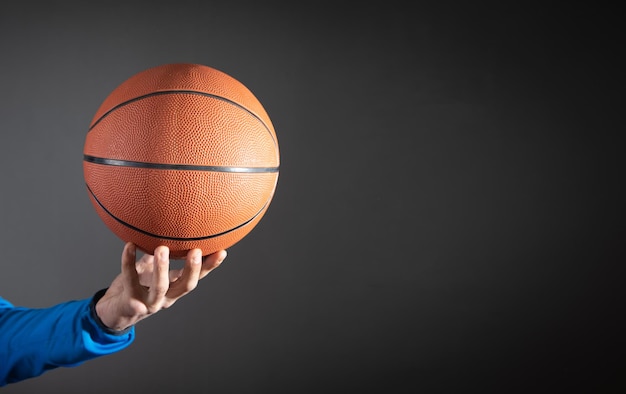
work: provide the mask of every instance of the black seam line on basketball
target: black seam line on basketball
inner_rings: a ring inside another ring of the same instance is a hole
[[[259,211],[248,220],[228,230],[215,234],[199,237],[173,237],[160,235],[151,233],[136,227],[130,224],[125,222],[114,215],[100,202],[87,183],[86,185],[87,189],[93,198],[97,203],[108,215],[121,224],[135,231],[154,238],[177,241],[199,241],[218,237],[229,233],[243,227],[251,222],[261,214],[268,205],[269,199]]]
[[[143,99],[154,96],[170,94],[193,94],[218,99],[233,105],[245,111],[257,119],[263,126],[270,135],[276,148],[278,147],[277,141],[275,139],[269,128],[262,119],[253,112],[240,104],[224,97],[204,92],[192,90],[166,90],[162,91],[154,92],[133,98],[119,104],[110,109],[94,122],[87,132],[90,131],[103,119],[118,108]]]
[[[123,160],[101,158],[88,155],[84,155],[84,161],[96,164],[123,167],[142,168],[164,170],[178,170],[199,171],[216,172],[239,173],[275,173],[279,171],[279,167],[247,167],[225,166],[190,165],[180,164],[169,164],[142,162]]]

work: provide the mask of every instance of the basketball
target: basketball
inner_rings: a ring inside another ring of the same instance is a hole
[[[94,115],[86,135],[83,156],[83,170],[88,196],[98,216],[115,235],[125,242],[133,242],[141,251],[151,254],[158,245],[168,245],[171,258],[183,258],[190,249],[199,248],[204,256],[232,246],[250,233],[264,216],[275,193],[279,171],[279,151],[276,133],[267,112],[252,92],[239,81],[223,72],[205,65],[180,63],[157,66],[135,74],[115,88],[105,99]]]

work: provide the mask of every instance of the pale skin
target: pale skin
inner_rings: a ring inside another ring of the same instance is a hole
[[[203,278],[220,265],[227,255],[226,251],[222,250],[204,257],[200,249],[193,249],[188,252],[182,269],[170,269],[169,249],[165,246],[160,246],[155,249],[153,255],[145,254],[138,261],[136,257],[137,249],[132,243],[126,243],[122,255],[121,273],[114,279],[104,296],[98,301],[95,307],[97,315],[106,326],[114,330],[123,330],[156,313],[171,306],[178,300],[196,288],[199,280]]]

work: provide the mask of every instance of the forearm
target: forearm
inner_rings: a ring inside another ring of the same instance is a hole
[[[115,335],[104,331],[95,320],[90,308],[91,298],[86,300],[66,302],[46,309],[0,308],[0,386],[40,375],[46,371],[58,367],[71,367],[93,358],[118,351],[128,346],[134,338],[134,328],[120,335]]]

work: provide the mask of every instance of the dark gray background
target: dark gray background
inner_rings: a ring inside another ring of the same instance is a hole
[[[310,393],[333,392],[435,393],[624,392],[626,385],[624,253],[623,164],[623,65],[617,60],[625,39],[614,9],[565,7],[481,5],[399,6],[391,2],[340,8],[339,2],[271,4],[178,1],[147,4],[55,2],[0,4],[0,145],[1,295],[19,306],[44,307],[70,299],[85,298],[108,284],[118,272],[122,243],[104,227],[89,203],[82,176],[82,147],[90,119],[109,92],[132,74],[163,63],[190,62],[213,66],[244,82],[263,103],[275,125],[281,149],[281,172],[275,198],[264,220],[242,241],[230,249],[226,262],[178,305],[138,324],[136,343],[122,352],[4,388],[3,393]]]

